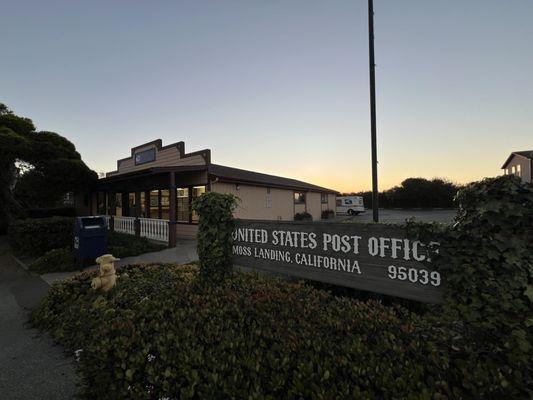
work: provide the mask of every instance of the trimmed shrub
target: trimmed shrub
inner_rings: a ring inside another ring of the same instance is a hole
[[[78,270],[72,248],[66,248],[54,249],[47,252],[29,265],[30,270],[40,273],[68,271]]]
[[[329,219],[334,218],[335,214],[336,213],[332,210],[323,210],[321,214],[321,218],[324,219]]]
[[[516,176],[503,176],[484,180],[467,185],[457,194],[458,212],[454,226],[445,226],[437,224],[411,224],[408,228],[415,232],[421,240],[440,238],[440,254],[433,259],[433,265],[446,279],[445,301],[443,305],[444,314],[438,316],[440,321],[445,321],[452,337],[450,359],[451,367],[448,379],[464,392],[475,398],[530,398],[533,394],[533,329],[533,185],[523,183]]]
[[[146,253],[164,250],[167,246],[159,243],[155,243],[143,237],[139,237],[119,232],[108,232],[108,253],[120,258],[135,256]]]
[[[28,219],[15,221],[10,225],[8,233],[8,238],[10,245],[15,252],[35,256],[40,256],[51,250],[72,246],[73,238],[73,226],[74,222],[73,218],[63,217],[50,217],[52,218],[32,219]]]
[[[311,221],[313,220],[312,215],[307,212],[302,212],[300,213],[296,213],[294,217],[294,220],[297,221]]]
[[[29,209],[26,211],[29,218],[47,218],[55,216],[72,217],[76,217],[76,210],[72,207],[57,207],[55,208],[49,208]]]
[[[197,237],[198,243],[197,247],[198,251],[200,269],[202,277],[206,279],[221,280],[231,274],[232,268],[232,246],[233,242],[232,235],[235,228],[233,213],[237,203],[237,199],[234,195],[228,194],[222,194],[214,192],[209,192],[203,194],[193,202],[193,210],[198,213],[199,217],[198,232]]]
[[[457,194],[459,209],[455,224],[448,232],[441,252],[442,256],[438,262],[446,277],[448,287],[445,310],[451,320],[461,322],[452,325],[455,332],[454,346],[462,350],[452,358],[457,373],[456,380],[467,375],[467,389],[479,398],[526,398],[533,395],[533,195],[533,185],[523,183],[516,176],[501,176],[468,185]]]
[[[57,340],[73,351],[81,349],[79,368],[84,399],[227,398],[308,398],[341,399],[440,398],[450,393],[445,378],[446,358],[438,348],[442,333],[435,327],[427,326],[423,319],[399,307],[386,307],[374,301],[363,302],[337,297],[302,284],[240,272],[217,284],[196,284],[197,268],[189,266],[129,266],[120,270],[116,288],[105,294],[90,289],[90,274],[84,274],[64,283],[56,284],[32,318],[35,324],[52,332]]]

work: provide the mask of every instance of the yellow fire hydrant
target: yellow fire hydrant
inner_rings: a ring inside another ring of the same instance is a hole
[[[106,292],[113,288],[115,286],[117,277],[114,262],[120,260],[109,253],[96,258],[96,262],[100,265],[99,270],[99,276],[93,279],[90,286],[94,289],[100,289]]]

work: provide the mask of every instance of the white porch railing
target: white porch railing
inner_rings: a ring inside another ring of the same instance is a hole
[[[104,217],[106,221],[107,229],[110,230],[110,217],[111,219],[110,215],[104,215]]]
[[[168,220],[147,218],[139,218],[140,224],[140,236],[155,240],[168,242],[169,228],[169,224]]]
[[[129,234],[135,234],[135,217],[134,217],[113,216],[114,224],[114,229],[115,231]]]

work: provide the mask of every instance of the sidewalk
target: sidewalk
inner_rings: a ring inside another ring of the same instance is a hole
[[[123,265],[145,263],[170,263],[183,264],[198,260],[197,251],[197,242],[194,240],[179,240],[175,248],[169,248],[157,252],[147,253],[137,256],[124,258],[114,264],[118,267]],[[80,271],[74,271],[72,272],[63,272],[49,273],[41,275],[42,279],[51,285],[53,282],[73,276]],[[85,269],[87,270],[96,269],[98,266],[92,266]]]
[[[62,348],[54,345],[51,337],[27,326],[28,310],[35,307],[46,294],[49,288],[48,284],[39,277],[31,274],[21,268],[11,255],[5,237],[0,237],[0,399],[4,400],[59,399],[73,399],[75,392],[75,370],[73,359],[65,356]]]

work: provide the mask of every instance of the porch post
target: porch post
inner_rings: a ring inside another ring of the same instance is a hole
[[[176,187],[175,172],[170,172],[169,181],[169,233],[168,238],[169,236],[169,247],[176,247]]]
[[[162,194],[161,190],[158,190],[158,219],[162,219]]]
[[[141,192],[136,190],[135,195],[135,208],[134,212],[135,214],[134,226],[135,236],[140,236],[140,222],[139,218],[141,217]]]

